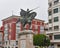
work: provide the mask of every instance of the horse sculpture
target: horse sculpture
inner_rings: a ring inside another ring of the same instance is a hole
[[[27,11],[26,11],[22,9],[21,8],[20,16],[21,14],[20,22],[22,23],[23,27],[28,23],[30,25],[32,20],[34,19],[37,14],[36,12],[30,12],[34,10],[31,10],[27,9]]]

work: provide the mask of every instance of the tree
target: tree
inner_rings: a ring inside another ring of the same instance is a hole
[[[45,46],[45,47],[50,45],[50,40],[46,35],[42,34],[37,34],[33,36],[33,44],[36,46],[40,46],[41,47]]]

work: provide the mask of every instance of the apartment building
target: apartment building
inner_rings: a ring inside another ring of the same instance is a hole
[[[49,20],[48,26],[49,30],[48,28],[48,32],[45,33],[49,36],[51,42],[51,46],[49,47],[54,48],[60,48],[60,0],[48,0],[48,6],[49,4],[48,11],[48,22]]]
[[[15,41],[16,37],[16,23],[19,17],[20,16],[16,16],[14,15],[12,16],[11,16],[2,20],[2,24],[4,29],[4,48],[18,48],[17,43],[16,39]]]
[[[0,48],[4,48],[3,47],[4,38],[2,37],[4,37],[3,28],[4,27],[0,27]]]
[[[23,27],[19,20],[20,18],[20,16],[13,15],[9,17],[2,20],[3,29],[4,33],[4,46],[3,44],[4,48],[18,48],[18,34],[21,30],[22,32],[22,27]],[[31,24],[31,28],[29,25],[30,24],[26,24],[25,26],[27,31],[29,28],[29,26],[32,30],[32,31],[36,33],[37,34],[44,34],[45,33],[44,30],[44,20],[34,19],[33,19]]]

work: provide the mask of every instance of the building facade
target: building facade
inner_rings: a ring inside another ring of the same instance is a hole
[[[16,21],[18,20],[19,16],[18,16],[12,15],[14,16],[11,16],[7,18],[2,20],[4,31],[4,48],[18,48],[16,44],[17,44],[17,41],[15,40],[16,38]]]
[[[1,27],[0,30],[0,48],[3,48],[4,36],[3,27]]]
[[[4,31],[4,48],[18,48],[18,35],[20,31],[22,31],[22,28],[23,28],[22,24],[20,23],[20,21],[18,21],[19,20],[20,16],[15,16],[15,15],[11,16],[7,18],[2,20],[2,25],[3,25],[3,27],[4,28],[3,31]],[[35,19],[33,19],[30,27],[29,24],[27,24],[25,25],[26,30],[29,30],[29,28],[32,29],[33,32],[35,32],[36,34],[44,34],[45,32],[44,32],[44,21],[43,20]],[[18,21],[18,22],[17,21]]]
[[[60,0],[48,0],[48,6],[49,4],[48,11],[48,22],[49,20],[48,26],[49,30],[48,28],[48,32],[45,33],[49,36],[51,42],[51,46],[49,47],[54,48],[60,48]]]

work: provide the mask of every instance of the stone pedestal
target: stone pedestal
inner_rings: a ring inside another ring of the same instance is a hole
[[[19,36],[18,44],[18,48],[33,48],[33,35],[34,33],[30,30],[24,30],[20,32],[18,36]]]

